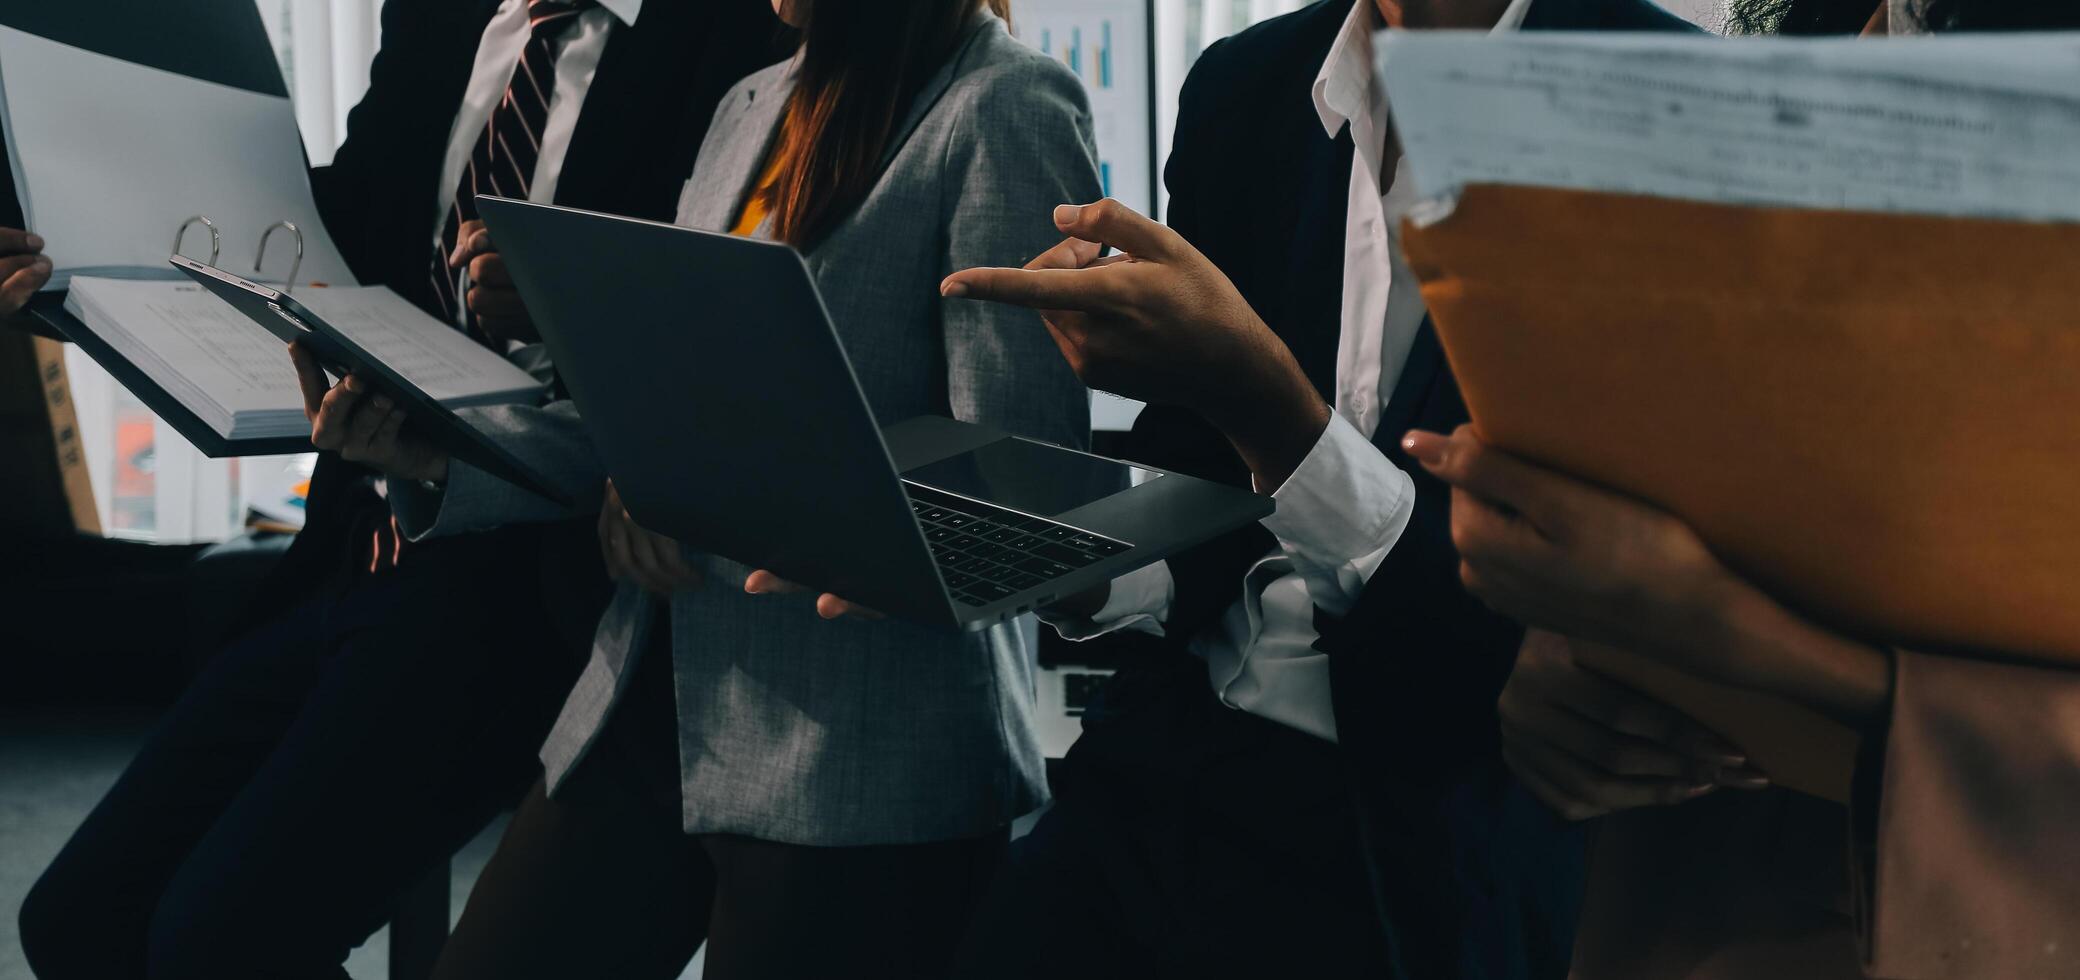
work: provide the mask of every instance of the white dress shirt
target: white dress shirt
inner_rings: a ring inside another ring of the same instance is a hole
[[[586,97],[615,22],[634,25],[643,0],[600,0],[599,6],[578,15],[555,43],[560,45],[537,164],[530,183],[529,201],[552,204],[565,156]],[[437,247],[456,190],[474,148],[516,70],[530,34],[527,0],[503,0],[483,33],[459,113],[452,126],[436,199],[432,236]]]
[[[1340,332],[1332,418],[1313,448],[1289,479],[1273,493],[1278,510],[1262,523],[1280,542],[1245,575],[1241,598],[1190,645],[1207,662],[1212,685],[1225,704],[1334,742],[1336,738],[1327,656],[1316,650],[1315,609],[1339,616],[1349,611],[1408,523],[1414,504],[1414,484],[1371,443],[1425,315],[1417,281],[1400,254],[1399,219],[1416,201],[1403,158],[1388,182],[1380,180],[1388,126],[1387,104],[1374,73],[1372,35],[1382,26],[1375,3],[1358,0],[1313,84],[1313,99],[1326,134],[1332,139],[1348,124],[1356,148],[1348,197]],[[1156,563],[1116,580],[1105,607],[1088,620],[1047,619],[1067,639],[1084,639],[1125,628],[1160,634],[1175,592],[1167,563]],[[1494,30],[1512,30],[1521,24],[1531,0],[1513,0]]]

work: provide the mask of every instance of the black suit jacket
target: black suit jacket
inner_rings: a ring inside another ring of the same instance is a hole
[[[1522,637],[1522,627],[1489,611],[1461,588],[1449,527],[1449,491],[1397,448],[1400,434],[1413,426],[1447,432],[1468,416],[1428,322],[1423,324],[1374,439],[1416,485],[1415,514],[1352,611],[1340,618],[1317,613],[1318,647],[1330,658],[1335,719],[1348,783],[1362,816],[1380,924],[1400,975],[1412,978],[1564,977],[1578,901],[1582,856],[1576,832],[1555,819],[1518,787],[1501,762],[1495,703]],[[1166,182],[1171,193],[1170,224],[1223,269],[1269,326],[1290,346],[1324,398],[1331,400],[1340,327],[1344,240],[1353,149],[1348,129],[1330,139],[1312,102],[1312,85],[1351,6],[1351,0],[1327,0],[1220,41],[1205,51],[1185,82]],[[1167,629],[1174,642],[1184,643],[1237,599],[1246,568],[1275,544],[1262,527],[1251,527],[1170,560],[1177,591]],[[1248,470],[1218,432],[1187,411],[1151,406],[1127,439],[1131,458],[1245,486]],[[1644,0],[1536,0],[1523,27],[1528,30],[1696,30]]]
[[[382,48],[372,66],[370,88],[348,118],[348,135],[330,166],[314,169],[312,179],[322,217],[355,274],[363,283],[387,285],[425,309],[436,309],[428,269],[436,218],[451,189],[438,186],[450,132],[470,76],[482,33],[498,0],[390,0],[382,9]],[[562,167],[555,200],[568,206],[669,221],[721,96],[739,79],[783,57],[790,41],[767,0],[674,0],[647,4],[634,25],[616,27],[603,54]],[[311,484],[306,523],[262,607],[278,607],[345,565],[374,506],[358,485],[368,471],[325,453]]]

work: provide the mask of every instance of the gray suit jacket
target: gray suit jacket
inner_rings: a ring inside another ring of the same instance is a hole
[[[822,622],[805,599],[747,597],[740,589],[748,569],[710,556],[694,556],[708,582],[670,601],[686,829],[824,846],[910,843],[959,838],[992,831],[1046,802],[1043,762],[1034,735],[1030,652],[1013,624],[966,636],[898,622]],[[1100,196],[1088,103],[1078,81],[1061,66],[1013,40],[998,19],[983,13],[910,109],[876,186],[860,207],[807,255],[871,406],[884,424],[920,414],[944,414],[1075,447],[1088,440],[1088,398],[1033,313],[1008,307],[939,297],[936,284],[956,268],[1021,264],[1060,239],[1049,217],[1055,204]],[[791,85],[791,62],[749,76],[724,97],[682,198],[680,223],[715,231],[731,226],[761,168]],[[651,599],[625,586],[601,622],[592,657],[542,752],[551,791],[581,758],[614,705],[655,624]],[[606,477],[569,402],[476,410],[473,419],[596,512]],[[402,527],[415,538],[568,513],[457,461],[443,493],[402,486],[391,497]]]

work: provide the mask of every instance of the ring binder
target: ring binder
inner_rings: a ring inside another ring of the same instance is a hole
[[[255,275],[262,273],[262,266],[268,242],[274,230],[285,228],[293,235],[296,249],[288,277],[284,282],[282,293],[292,293],[304,254],[304,238],[302,232],[293,221],[283,220],[269,226],[262,234],[253,267]]]
[[[215,266],[221,251],[221,236],[213,221],[204,215],[195,215],[185,220],[178,229],[171,251],[172,255],[179,255],[186,231],[195,224],[200,223],[210,231],[212,249],[208,265]]]

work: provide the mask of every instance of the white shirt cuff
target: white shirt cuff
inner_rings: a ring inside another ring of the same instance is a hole
[[[1162,621],[1166,619],[1174,596],[1174,581],[1165,562],[1157,562],[1112,580],[1107,600],[1100,610],[1088,618],[1056,615],[1044,608],[1036,611],[1039,617],[1066,640],[1083,641],[1123,630],[1135,630],[1157,636],[1164,635]]]
[[[1306,580],[1315,603],[1330,614],[1341,615],[1349,610],[1406,526],[1414,508],[1414,482],[1340,414],[1335,413],[1307,457],[1273,495],[1278,507],[1262,524],[1274,534]]]

